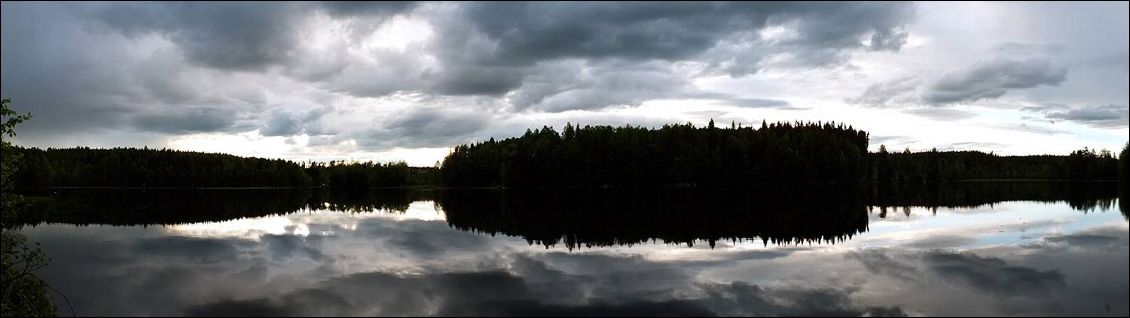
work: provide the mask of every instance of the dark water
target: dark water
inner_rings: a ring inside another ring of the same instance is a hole
[[[39,207],[21,231],[40,243],[53,262],[39,275],[68,297],[78,315],[679,315],[1128,315],[1128,226],[1125,201],[1113,184],[1021,183],[977,183],[928,188],[680,189],[577,191],[378,191],[359,193],[265,190],[159,191],[76,191],[61,193]],[[64,304],[59,314],[71,314]]]

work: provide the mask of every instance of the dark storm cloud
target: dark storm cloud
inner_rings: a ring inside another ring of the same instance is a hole
[[[923,97],[924,102],[931,104],[948,104],[972,102],[984,99],[996,98],[1004,95],[1008,90],[1030,88],[1044,85],[1051,86],[1056,86],[1066,80],[1067,68],[1053,63],[1050,59],[1036,58],[1019,59],[997,58],[986,62],[979,63],[966,70],[946,74],[928,87]]]
[[[498,48],[495,55],[484,56],[484,61],[511,64],[526,64],[544,60],[563,58],[619,58],[629,60],[661,59],[668,60],[687,59],[715,46],[720,40],[735,33],[755,31],[774,23],[795,22],[798,36],[788,42],[799,47],[842,49],[862,47],[861,36],[869,34],[880,43],[874,48],[895,49],[901,46],[899,28],[913,16],[913,6],[908,3],[720,3],[716,2],[542,3],[495,3],[482,2],[467,5],[463,18],[489,38],[497,41]]]
[[[264,111],[266,105],[276,99],[315,99],[314,104],[328,103],[316,93],[377,97],[406,92],[431,96],[486,96],[509,103],[513,112],[558,112],[578,109],[595,110],[611,106],[636,106],[650,99],[704,98],[730,101],[741,107],[788,107],[788,102],[729,96],[708,96],[692,86],[689,75],[670,66],[673,61],[689,61],[706,65],[705,74],[725,73],[739,77],[769,67],[808,67],[841,63],[852,50],[898,50],[906,40],[905,26],[913,19],[914,7],[911,3],[583,3],[351,3],[163,3],[5,4],[3,11],[3,94],[13,97],[16,110],[31,111],[37,117],[23,127],[30,138],[66,140],[69,135],[100,129],[121,133],[177,134],[248,131],[257,128],[267,136],[291,136],[318,130],[320,118],[307,120],[300,111]],[[484,115],[455,120],[464,113],[443,114],[440,110],[401,115],[386,127],[353,127],[343,134],[354,139],[373,132],[418,133],[392,142],[361,142],[367,147],[438,145],[485,128]],[[401,51],[376,49],[354,54],[349,52],[387,20],[408,15],[433,27],[432,39]],[[326,16],[343,26],[348,38],[326,48],[311,49],[313,33]],[[787,28],[795,37],[764,39],[758,32],[769,26]],[[761,62],[767,57],[787,57],[784,64],[770,65]],[[320,92],[290,90],[293,80]],[[422,122],[427,129],[406,126]]]
[[[824,65],[841,61],[843,51],[854,49],[897,49],[905,35],[900,29],[913,17],[913,6],[908,3],[883,4],[855,3],[820,4],[682,3],[659,2],[637,3],[494,3],[478,2],[465,4],[432,19],[440,36],[432,46],[441,67],[433,73],[410,75],[407,81],[381,80],[391,75],[378,75],[374,81],[341,83],[350,92],[376,96],[398,90],[416,90],[445,95],[502,95],[511,92],[510,100],[516,108],[555,112],[574,109],[597,109],[615,105],[636,105],[647,99],[683,97],[697,93],[690,89],[685,76],[655,65],[683,60],[701,61],[736,76],[752,72],[761,58],[787,52],[797,65]],[[761,42],[755,34],[759,29],[776,24],[787,24],[795,28],[799,35],[784,42],[754,46],[758,53],[746,55],[745,50],[718,46],[722,43]],[[866,46],[858,40],[869,34],[876,46]],[[735,61],[738,55],[758,58]]]
[[[615,105],[625,105],[636,106],[646,100],[668,98],[686,97],[698,95],[687,79],[671,72],[667,67],[654,63],[603,63],[589,66],[582,72],[580,68],[570,64],[565,64],[553,67],[546,67],[545,71],[529,76],[519,89],[510,98],[510,103],[518,109],[529,109],[548,112],[556,112],[579,109],[597,109]]]
[[[378,148],[396,145],[407,147],[439,147],[461,142],[468,136],[487,127],[492,118],[490,113],[460,108],[453,109],[436,107],[415,108],[391,118],[377,129],[369,131],[358,137],[362,145]]]
[[[0,79],[0,90],[4,97],[12,97],[12,108],[21,112],[31,112],[35,119],[20,126],[21,136],[33,137],[46,134],[67,133],[119,126],[125,119],[119,116],[133,109],[121,102],[130,89],[124,85],[128,77],[102,58],[122,56],[127,52],[118,42],[100,37],[87,37],[73,16],[58,5],[50,4],[35,5],[4,3],[0,19],[0,38],[3,43],[0,47]]]
[[[229,131],[236,123],[235,111],[230,109],[210,108],[190,108],[184,110],[161,114],[148,114],[140,115],[135,118],[136,127],[149,131],[154,131],[175,134],[201,132]]]
[[[410,10],[420,3],[413,1],[326,1],[317,3],[329,13],[335,15],[345,15],[349,16],[364,15],[372,15],[385,16],[404,12]]]
[[[264,136],[288,136],[297,134],[302,131],[302,127],[299,121],[292,116],[291,114],[280,111],[273,111],[271,115],[267,120],[266,124],[259,132]]]
[[[191,61],[207,67],[237,70],[260,70],[268,66],[292,63],[293,52],[303,39],[298,36],[302,24],[301,20],[315,10],[322,9],[333,15],[362,16],[371,19],[383,18],[409,10],[414,6],[413,2],[369,2],[282,3],[227,2],[159,2],[155,3],[121,3],[94,5],[88,7],[90,15],[107,26],[129,36],[143,35],[153,33],[160,34],[177,44]]]

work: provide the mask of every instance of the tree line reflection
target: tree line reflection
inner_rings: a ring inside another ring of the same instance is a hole
[[[1112,209],[1118,196],[1118,210],[1127,215],[1127,189],[1112,183],[1086,183],[1012,182],[1008,183],[957,183],[929,186],[873,187],[840,187],[676,188],[578,190],[468,190],[420,191],[397,189],[357,191],[295,190],[72,190],[33,200],[27,213],[20,214],[18,227],[45,223],[127,225],[163,225],[219,221],[287,214],[304,211],[321,210],[355,213],[402,213],[415,201],[433,201],[444,213],[450,226],[460,230],[523,237],[531,244],[550,246],[562,244],[569,248],[621,245],[660,242],[692,245],[697,241],[705,241],[712,246],[720,241],[762,240],[767,244],[837,243],[868,230],[868,212],[878,210],[880,218],[895,210],[908,215],[911,208],[970,208],[1010,201],[1064,202],[1073,209],[1085,212]]]
[[[757,237],[774,244],[812,242],[838,242],[867,230],[868,218],[859,188],[841,189],[808,189],[801,191],[770,189],[751,191],[747,189],[661,189],[657,190],[551,191],[449,191],[440,194],[438,204],[445,211],[450,226],[463,230],[525,237],[531,244],[550,246],[563,243],[567,248],[639,244],[650,241],[693,245],[696,240],[705,240],[713,247],[718,240],[740,241]]]
[[[289,214],[305,210],[326,210],[355,213],[385,211],[404,212],[412,201],[424,199],[421,194],[401,189],[354,191],[338,191],[298,189],[190,190],[146,190],[84,189],[80,190],[62,190],[48,197],[29,198],[29,207],[19,216],[18,225],[30,225],[45,223],[128,225],[164,225],[220,221]]]

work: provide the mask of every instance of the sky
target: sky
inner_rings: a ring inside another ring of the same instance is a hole
[[[15,111],[32,113],[34,118],[18,127],[14,144],[41,147],[136,147],[165,148],[306,161],[346,160],[405,161],[414,166],[434,166],[457,144],[521,135],[527,128],[562,127],[566,124],[660,126],[671,123],[760,125],[762,121],[833,121],[869,131],[873,152],[882,144],[893,150],[978,150],[1000,154],[1064,154],[1086,147],[1119,151],[1128,139],[1130,9],[1127,2],[797,3],[649,2],[517,3],[458,2],[180,3],[5,3],[0,4],[0,95],[11,98]]]

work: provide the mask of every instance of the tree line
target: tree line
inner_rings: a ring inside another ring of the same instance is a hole
[[[385,163],[332,161],[327,163],[298,163],[287,160],[239,157],[234,155],[161,149],[135,148],[94,149],[86,147],[59,149],[52,148],[44,149],[13,146],[12,150],[20,155],[19,167],[13,175],[14,188],[21,191],[36,191],[53,188],[80,187],[204,188],[209,187],[313,187],[358,189],[376,187],[401,187],[434,181],[436,173],[426,168],[411,168],[404,162]]]
[[[1085,148],[1066,155],[1001,156],[977,151],[888,152],[884,145],[875,153],[868,153],[868,133],[837,123],[762,123],[759,128],[731,125],[727,128],[715,127],[713,120],[705,128],[687,124],[666,125],[661,128],[566,125],[561,133],[549,127],[527,131],[523,136],[456,146],[443,161],[441,168],[410,167],[404,162],[383,163],[334,161],[323,163],[301,163],[278,159],[248,158],[231,155],[162,149],[134,148],[93,149],[89,148],[44,149],[13,146],[8,149],[20,157],[10,179],[16,190],[27,191],[72,187],[206,188],[211,187],[305,187],[347,189],[418,186],[475,187],[578,187],[669,185],[741,185],[775,183],[850,183],[931,184],[967,180],[1127,180],[1127,147],[1117,159],[1110,151]]]
[[[954,151],[942,152],[935,150],[913,153],[908,150],[898,153],[890,153],[882,146],[879,151],[870,155],[872,180],[881,183],[935,183],[964,180],[1119,180],[1119,161],[1107,150],[1097,151],[1086,148],[1074,151],[1066,156],[1047,155],[1003,156],[976,151]],[[1126,155],[1122,154],[1122,166],[1126,161]]]
[[[377,212],[404,213],[411,202],[430,199],[428,192],[403,189],[372,189],[353,191],[342,191],[330,189],[251,189],[229,190],[185,189],[62,189],[48,199],[39,197],[29,199],[22,212],[15,216],[8,225],[14,228],[45,223],[133,225],[162,225],[195,223],[290,214],[300,211],[324,210],[354,213]]]
[[[729,128],[717,128],[711,120],[707,127],[696,127],[692,124],[665,125],[661,128],[593,126],[576,127],[568,123],[561,133],[549,127],[528,131],[519,137],[460,145],[443,160],[441,175],[445,185],[457,187],[548,187],[647,185],[698,185],[780,183],[910,183],[933,184],[951,181],[989,179],[1092,180],[1119,180],[1119,162],[1109,151],[1079,150],[1067,155],[1003,156],[976,151],[939,151],[890,153],[882,145],[877,153],[868,153],[868,133],[841,124],[829,123],[762,123],[759,129],[731,124]],[[1122,180],[1126,180],[1126,148],[1122,154]]]
[[[691,124],[666,125],[661,128],[593,126],[575,127],[568,123],[560,134],[548,126],[538,130],[528,130],[523,136],[457,146],[443,161],[441,174],[446,185],[457,187],[479,187],[502,186],[508,187],[711,184],[733,184],[776,181],[845,182],[860,179],[865,173],[868,142],[867,133],[842,124],[828,123],[762,123],[762,128],[742,127],[731,124],[731,128],[717,128],[712,120],[707,126],[699,128]]]

